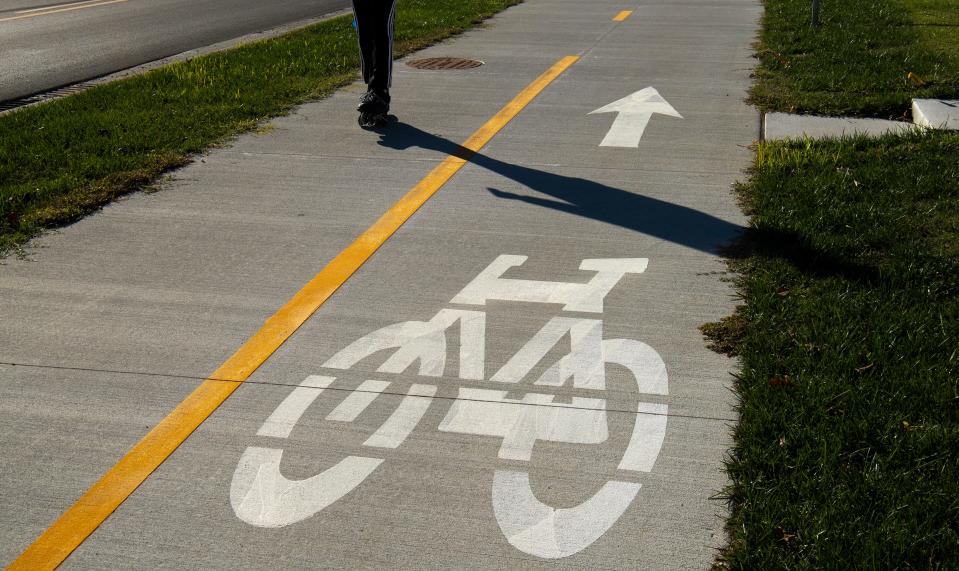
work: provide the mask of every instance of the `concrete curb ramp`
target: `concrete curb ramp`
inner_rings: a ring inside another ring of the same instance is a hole
[[[866,118],[840,117],[825,117],[779,113],[767,113],[764,118],[764,140],[779,140],[793,138],[849,137],[858,135],[877,136],[888,134],[902,134],[921,128],[954,130],[959,128],[959,101],[928,99],[913,99],[913,123]]]
[[[913,114],[915,123],[920,126],[933,129],[959,130],[959,100],[917,99],[913,99]]]
[[[910,123],[877,119],[842,117],[825,117],[779,113],[768,113],[765,117],[764,140],[775,140],[803,138],[846,137],[861,135],[879,136],[891,133],[901,134],[916,129],[915,125]]]

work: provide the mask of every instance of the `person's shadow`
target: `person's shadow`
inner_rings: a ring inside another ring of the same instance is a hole
[[[418,147],[456,156],[510,179],[529,189],[545,196],[541,198],[521,195],[492,188],[487,189],[496,197],[528,203],[608,223],[702,251],[711,253],[740,234],[744,228],[696,210],[580,178],[564,176],[501,161],[469,150],[444,138],[429,133],[393,119],[386,128],[377,131],[380,137],[379,145],[399,150]]]

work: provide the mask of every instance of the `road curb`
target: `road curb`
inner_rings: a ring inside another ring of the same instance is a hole
[[[69,83],[23,97],[6,101],[0,101],[0,117],[15,110],[36,105],[79,93],[96,86],[142,74],[172,64],[235,48],[243,45],[271,39],[352,13],[350,9],[342,9],[316,17],[289,23],[273,28],[248,34],[206,46],[185,51],[159,59],[79,82]]]

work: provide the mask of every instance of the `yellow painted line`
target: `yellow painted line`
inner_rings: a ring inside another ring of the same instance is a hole
[[[55,569],[105,521],[146,478],[275,351],[430,198],[474,155],[551,83],[578,60],[579,56],[567,56],[555,64],[527,87],[463,143],[461,156],[449,156],[335,258],[278,311],[238,350],[141,440],[112,468],[10,565],[9,570]]]
[[[617,14],[613,19],[613,21],[620,22],[624,21],[634,12],[631,10],[625,10]]]
[[[102,1],[104,0],[86,0],[84,1],[70,2],[70,3],[47,6],[39,8],[20,10],[16,11],[17,14],[23,14],[39,12],[43,12],[59,8],[89,4]]]
[[[126,2],[129,0],[109,0],[92,4],[79,5],[30,14],[27,14],[0,19],[0,22],[4,22],[23,19],[49,15],[51,14],[71,11]]]

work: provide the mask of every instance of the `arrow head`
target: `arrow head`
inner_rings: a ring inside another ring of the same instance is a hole
[[[590,114],[595,114],[616,112],[630,115],[653,114],[661,114],[679,118],[683,117],[652,87],[647,87],[630,95],[591,112]]]

